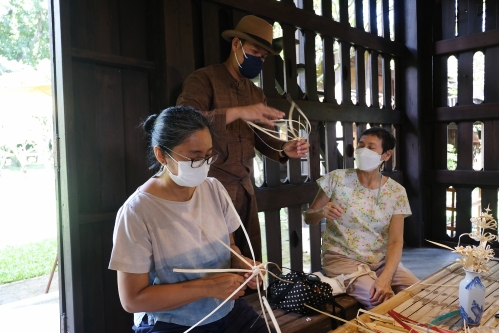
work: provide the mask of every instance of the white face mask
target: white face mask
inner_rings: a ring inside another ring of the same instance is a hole
[[[206,162],[201,166],[197,168],[191,168],[191,161],[177,161],[172,158],[178,165],[178,175],[174,175],[168,168],[165,164],[164,166],[168,171],[172,180],[179,186],[191,187],[195,187],[201,184],[207,177],[210,166]]]
[[[383,161],[381,159],[382,155],[380,155],[373,151],[367,148],[357,148],[355,151],[355,157],[357,168],[364,171],[371,171],[375,169],[380,166]]]

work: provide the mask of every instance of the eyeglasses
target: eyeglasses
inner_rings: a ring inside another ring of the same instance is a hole
[[[165,147],[160,147],[163,149],[169,150],[169,151],[174,153],[186,159],[190,160],[192,169],[193,168],[198,168],[202,166],[205,162],[209,165],[213,164],[217,159],[219,155],[219,151],[214,154],[208,157],[201,159],[192,159],[176,152],[170,149]],[[166,152],[166,154],[176,161],[171,155]]]

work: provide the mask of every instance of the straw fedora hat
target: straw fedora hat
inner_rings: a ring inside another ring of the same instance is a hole
[[[221,35],[225,40],[230,41],[235,37],[237,37],[254,43],[262,47],[272,54],[275,55],[280,54],[272,48],[273,32],[273,27],[266,21],[254,15],[247,15],[241,19],[233,30],[224,30]]]

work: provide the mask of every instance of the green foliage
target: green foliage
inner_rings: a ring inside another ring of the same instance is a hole
[[[451,144],[447,144],[447,166],[448,170],[455,170],[457,166],[457,155],[455,147]]]
[[[46,0],[4,0],[0,5],[0,55],[6,59],[20,62],[35,67],[41,60],[50,58],[49,46],[48,19],[48,5]]]
[[[57,243],[55,238],[53,239],[48,239],[35,243],[18,246],[10,246],[0,249],[0,284],[23,280],[44,275],[49,274],[52,268],[57,252]]]

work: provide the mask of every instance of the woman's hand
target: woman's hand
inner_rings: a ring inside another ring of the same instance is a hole
[[[258,279],[259,283],[257,285],[257,276],[255,276],[247,283],[247,287],[251,289],[257,289],[262,283],[262,279],[259,273],[259,277]],[[251,269],[250,266],[238,260],[239,261],[236,266],[238,266],[234,268]],[[249,272],[244,272],[246,273],[240,273],[240,275],[244,277],[245,281],[253,274]],[[253,266],[254,262],[251,258],[243,257],[247,263],[248,263]],[[260,269],[263,275],[267,271],[263,268]],[[259,266],[261,263],[255,260],[255,266]]]
[[[322,211],[323,215],[325,218],[333,220],[340,219],[342,218],[343,210],[340,206],[331,202],[329,202],[323,207]]]
[[[392,280],[386,279],[379,276],[374,282],[370,290],[370,301],[372,305],[376,306],[393,297],[394,295],[391,285]]]
[[[255,276],[250,280],[249,281],[247,285],[250,289],[257,289],[262,283],[262,279],[259,273],[258,278],[258,285],[257,282],[257,275]],[[245,280],[249,278],[252,274],[253,273],[246,272],[248,273],[243,273]],[[263,268],[259,269],[264,276],[266,274],[266,270]],[[261,263],[257,261],[255,261],[255,266],[259,266]],[[253,260],[250,262],[253,263]]]
[[[209,296],[210,297],[218,299],[223,300],[227,299],[233,292],[243,284],[245,280],[244,277],[238,274],[230,273],[220,273],[207,277],[201,278],[206,280],[206,289]],[[244,295],[244,291],[247,286],[243,286],[237,293],[230,298],[231,300],[235,300]]]
[[[306,142],[304,138],[300,138],[302,139],[289,141],[284,144],[283,147],[284,154],[290,158],[305,158],[306,156],[309,151],[310,143]]]

